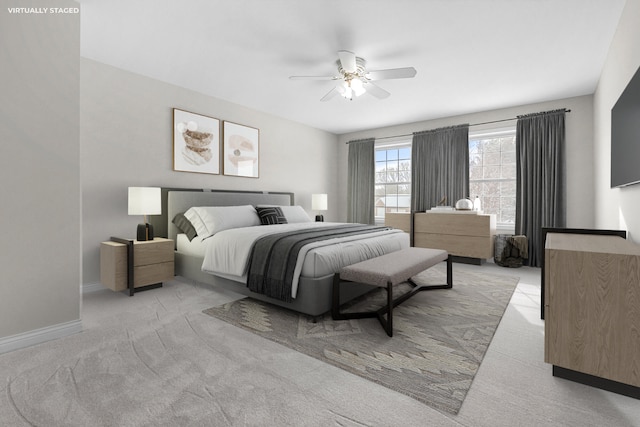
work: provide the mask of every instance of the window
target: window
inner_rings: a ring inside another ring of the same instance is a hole
[[[497,131],[474,134],[470,134],[469,141],[469,172],[470,196],[473,201],[476,196],[480,198],[482,212],[490,214],[495,214],[498,227],[512,229],[515,225],[516,189],[516,163],[515,140],[515,128],[496,130]]]
[[[377,146],[376,145],[375,158],[375,168],[376,172],[375,183],[375,222],[378,224],[384,223],[385,212],[411,212],[411,141],[404,140]]]

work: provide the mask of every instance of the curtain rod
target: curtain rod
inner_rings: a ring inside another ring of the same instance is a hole
[[[516,120],[522,117],[530,116],[528,115],[521,115],[513,118],[510,118],[498,120],[483,122],[479,123],[469,124],[469,126],[476,126],[503,122]],[[414,132],[409,134],[406,134],[390,136],[382,137],[374,137],[375,140],[379,140],[395,138],[413,136]],[[553,110],[554,112],[557,111],[571,112],[571,109],[561,109]],[[360,140],[348,141],[345,143],[348,144],[351,142],[355,142]],[[533,114],[539,114],[538,112]]]

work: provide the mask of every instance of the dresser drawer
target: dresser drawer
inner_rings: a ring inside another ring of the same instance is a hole
[[[488,259],[493,257],[492,239],[484,237],[472,236],[460,236],[425,233],[416,233],[414,236],[414,246],[428,248],[446,250],[450,255],[473,258]]]
[[[467,236],[481,236],[486,237],[491,234],[491,229],[496,227],[494,223],[491,227],[491,216],[487,215],[466,214],[424,213],[416,213],[414,220],[414,230],[428,233],[449,234]]]

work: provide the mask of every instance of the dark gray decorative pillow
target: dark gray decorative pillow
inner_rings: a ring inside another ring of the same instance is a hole
[[[277,207],[256,207],[256,210],[260,219],[262,225],[281,224],[288,224],[287,220],[283,213],[281,208]]]
[[[183,233],[188,237],[189,241],[194,240],[192,239],[198,235],[195,228],[192,224],[185,216],[183,213],[179,213],[172,220],[173,224],[177,226],[179,230]]]

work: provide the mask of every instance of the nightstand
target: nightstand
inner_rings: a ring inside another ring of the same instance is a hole
[[[136,292],[161,287],[163,281],[170,280],[174,277],[174,241],[170,239],[158,238],[148,241],[141,241],[112,237],[110,241],[102,242],[100,250],[100,267],[102,284],[114,291],[120,291],[128,289],[130,297]]]

